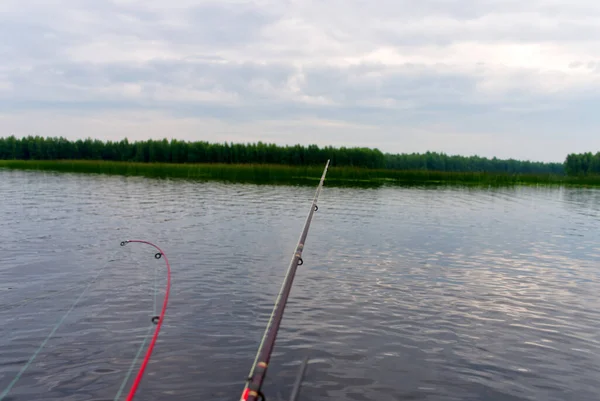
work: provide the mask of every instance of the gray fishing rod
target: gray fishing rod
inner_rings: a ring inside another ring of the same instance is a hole
[[[265,331],[241,397],[241,401],[256,401],[259,399],[266,400],[261,390],[266,374],[271,355],[273,350],[278,332],[295,275],[298,266],[303,264],[302,253],[310,225],[314,212],[318,210],[317,201],[322,188],[329,165],[329,159],[326,164],[318,186],[307,218],[295,251],[293,255],[281,288],[275,302],[274,307]],[[299,378],[292,394],[292,400],[296,399],[299,391],[300,382],[305,370],[307,361],[302,364]]]

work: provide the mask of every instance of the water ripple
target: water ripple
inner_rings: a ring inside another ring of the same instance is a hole
[[[300,361],[307,355],[311,357],[301,399],[394,400],[596,400],[600,365],[600,307],[597,295],[600,289],[600,190],[559,188],[523,188],[501,189],[384,187],[377,189],[325,188],[314,221],[269,370],[265,391],[268,398],[288,398]],[[158,267],[158,305],[162,300],[165,277],[152,252],[141,246],[118,247],[122,239],[142,238],[159,242],[173,265],[173,286],[168,315],[138,398],[148,400],[191,400],[203,396],[226,401],[238,398],[313,195],[313,188],[211,183],[131,177],[0,171],[0,213],[5,229],[0,231],[4,251],[0,256],[0,390],[4,389],[97,273],[103,271],[4,401],[113,399],[148,329],[153,310],[154,274]]]

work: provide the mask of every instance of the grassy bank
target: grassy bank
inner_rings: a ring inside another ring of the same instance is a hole
[[[314,184],[319,178],[322,172],[322,166],[297,166],[250,164],[178,164],[117,162],[82,160],[69,161],[0,160],[0,168],[86,173],[92,173],[160,178],[181,178],[199,180],[215,180],[233,182],[280,184]],[[561,185],[600,186],[600,176],[570,177],[548,174],[461,173],[426,171],[385,170],[348,167],[331,167],[327,177],[327,185],[354,186],[379,186],[387,183],[409,185],[444,184],[499,186],[516,185]]]

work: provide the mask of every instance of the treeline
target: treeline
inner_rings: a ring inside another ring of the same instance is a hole
[[[320,148],[316,145],[302,146],[279,146],[260,142],[246,144],[195,142],[188,142],[176,140],[151,140],[130,142],[126,139],[117,142],[92,139],[70,141],[64,138],[25,137],[20,139],[13,136],[0,139],[0,159],[41,160],[79,159],[90,159],[114,161],[181,163],[243,163],[298,165],[307,165],[324,164],[329,158],[334,165],[376,168],[383,168],[385,158],[382,152],[376,149],[362,148],[338,148],[328,147]]]
[[[324,164],[327,159],[331,159],[332,165],[402,170],[416,170],[458,172],[536,173],[564,174],[564,169],[562,163],[546,163],[512,160],[491,159],[474,156],[451,156],[441,153],[429,152],[422,154],[384,154],[379,149],[360,148],[305,146],[300,145],[288,146],[281,146],[259,142],[246,144],[197,142],[190,142],[175,140],[151,140],[130,142],[126,139],[119,141],[103,141],[92,139],[70,141],[64,138],[32,136],[22,138],[10,137],[0,138],[0,159],[35,160],[93,160],[180,163],[238,163],[279,164],[296,166]]]
[[[569,154],[565,161],[565,170],[568,176],[589,175],[596,175],[600,174],[600,152],[597,152],[595,155],[590,152],[577,154]]]
[[[511,159],[506,160],[494,158],[490,159],[477,156],[450,156],[442,153],[428,152],[423,154],[399,154],[395,155],[389,154],[386,155],[386,168],[392,169],[413,170],[443,171],[448,172],[475,172],[506,173],[513,174],[517,173],[534,174],[564,174],[564,168],[562,163],[549,163],[526,161],[522,161]]]

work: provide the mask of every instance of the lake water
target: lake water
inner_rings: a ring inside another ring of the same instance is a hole
[[[268,401],[288,399],[301,359],[311,357],[300,400],[600,400],[600,191],[589,189],[539,188],[524,187],[497,189],[383,187],[378,189],[330,188],[326,184],[315,215],[275,350],[264,389]],[[63,400],[114,400],[148,330],[155,303],[162,304],[166,274],[163,260],[154,259],[154,250],[142,244],[118,245],[124,239],[143,239],[158,243],[169,257],[173,270],[171,299],[161,335],[136,400],[238,400],[309,207],[315,187],[241,185],[87,175],[0,171],[0,396],[5,391],[4,401]],[[16,382],[15,377],[55,327],[59,327]]]

